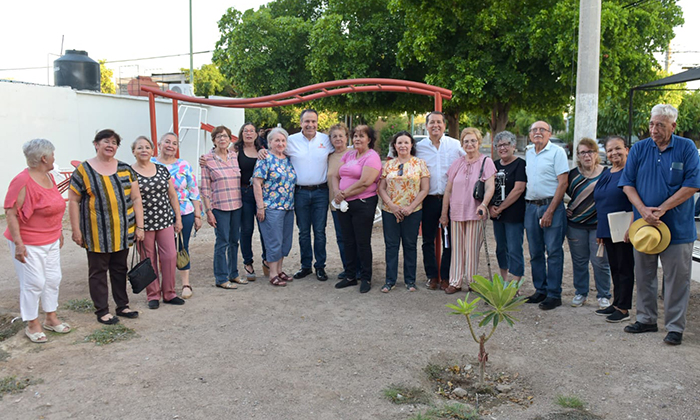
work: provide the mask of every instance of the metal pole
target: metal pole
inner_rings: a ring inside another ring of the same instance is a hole
[[[189,0],[189,18],[190,40],[190,84],[194,85],[193,66],[193,40],[192,17],[192,0]]]
[[[632,146],[633,121],[633,104],[634,88],[632,88],[631,90],[630,88],[629,99],[629,104],[628,127],[628,133],[627,146],[630,147]]]
[[[579,140],[584,137],[596,139],[597,135],[597,127],[599,76],[600,36],[601,14],[601,0],[580,0],[580,8],[578,54],[576,101],[575,110],[574,145],[572,156],[576,162],[576,152]]]
[[[156,116],[155,99],[155,95],[151,92],[149,92],[149,112],[150,122],[151,134],[151,138],[154,143],[154,147],[157,142],[157,135]],[[157,150],[154,148],[154,154],[157,154]]]

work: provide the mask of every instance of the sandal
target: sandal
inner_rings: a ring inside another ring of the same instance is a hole
[[[245,266],[244,264],[244,269],[246,272],[246,279],[249,281],[255,281],[256,279],[256,277],[254,269],[252,265],[253,264],[246,264]],[[250,266],[250,270],[249,268]]]
[[[269,266],[267,265],[267,261],[264,261],[263,259],[262,264],[263,268],[263,272],[265,276],[269,276]]]
[[[248,282],[247,280],[242,278],[239,276],[238,276],[233,279],[230,279],[229,282],[233,283],[244,284],[248,284]]]
[[[274,286],[286,286],[286,282],[279,277],[280,276],[275,276],[274,278],[270,279],[270,283]]]
[[[227,282],[220,284],[216,284],[216,287],[226,289],[237,289],[237,285],[228,281]]]
[[[183,299],[187,299],[191,297],[193,294],[193,290],[191,286],[189,285],[183,285],[182,288],[182,292],[181,294]],[[188,289],[188,291],[185,290]]]
[[[395,285],[386,284],[379,290],[383,293],[387,293],[393,289],[394,289]]]
[[[46,343],[48,340],[44,332],[42,331],[34,333],[30,333],[28,327],[26,327],[25,330],[25,335],[34,343]]]
[[[43,327],[44,329],[58,333],[63,334],[70,333],[71,329],[70,325],[66,323],[61,323],[61,324],[53,326],[52,325],[44,324]]]
[[[411,292],[416,292],[417,290],[416,286],[414,285],[408,285],[406,286],[408,291]]]
[[[293,280],[293,278],[283,272],[278,273],[278,277],[282,280],[286,282],[292,282]]]

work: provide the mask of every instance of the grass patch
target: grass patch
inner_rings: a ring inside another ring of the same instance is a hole
[[[25,325],[20,318],[16,319],[14,323],[12,321],[14,317],[6,314],[0,316],[0,341],[3,341],[13,336],[18,332],[23,329]]]
[[[9,359],[10,358],[10,354],[7,352],[1,349],[0,350],[0,362],[3,362]]]
[[[94,342],[98,345],[105,345],[120,341],[126,341],[136,336],[136,332],[132,329],[119,324],[107,325],[95,331],[91,334],[85,337],[84,341],[89,342]]]
[[[469,406],[457,403],[448,403],[440,407],[434,407],[429,409],[424,413],[420,413],[410,417],[410,420],[478,420],[481,418],[476,410],[475,410]]]
[[[28,378],[23,378],[19,379],[15,376],[8,376],[0,379],[0,400],[3,396],[1,395],[13,393],[12,394],[20,392],[31,385],[44,382],[40,379],[36,380]]]
[[[63,308],[77,312],[84,313],[89,313],[94,312],[95,308],[93,304],[92,300],[86,298],[84,299],[77,299],[69,300],[68,302],[64,303]]]
[[[569,396],[557,395],[555,403],[558,405],[565,408],[569,408],[573,409],[582,410],[585,405],[584,401],[579,398],[575,396]]]
[[[383,390],[383,396],[395,404],[428,404],[430,401],[429,395],[423,390],[419,388],[392,384]]]

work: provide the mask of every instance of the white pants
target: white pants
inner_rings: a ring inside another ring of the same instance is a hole
[[[13,242],[8,240],[11,255],[20,284],[20,309],[23,322],[38,319],[38,311],[39,301],[41,300],[43,312],[55,312],[58,306],[59,286],[62,278],[60,262],[60,240],[48,245],[39,246],[25,245],[27,253],[24,264],[14,258],[15,254],[15,246]]]

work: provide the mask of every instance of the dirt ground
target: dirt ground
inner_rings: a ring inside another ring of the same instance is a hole
[[[262,279],[232,291],[215,288],[212,273],[213,229],[205,227],[191,242],[193,297],[183,306],[161,305],[160,310],[147,310],[145,293],[131,297],[131,308],[141,311],[138,320],[122,319],[122,323],[138,332],[133,340],[100,346],[82,340],[100,326],[93,315],[59,309],[59,317],[75,327],[68,335],[50,334],[47,345],[32,344],[21,332],[0,344],[0,349],[10,355],[0,362],[0,378],[13,375],[43,380],[20,393],[5,395],[0,401],[1,419],[362,419],[401,420],[423,411],[427,406],[394,405],[382,396],[382,390],[393,383],[429,389],[424,368],[430,364],[456,364],[475,359],[479,347],[471,340],[464,318],[451,315],[445,305],[465,296],[465,292],[451,296],[423,288],[411,294],[401,285],[387,295],[379,292],[385,273],[382,225],[373,227],[373,289],[361,295],[356,287],[337,291],[333,286],[341,265],[329,216],[327,269],[332,278],[324,284],[311,276],[277,289]],[[555,404],[557,395],[576,396],[585,402],[587,411],[607,419],[700,419],[700,333],[700,285],[693,282],[683,345],[674,348],[663,343],[664,332],[631,335],[623,332],[623,324],[610,324],[594,314],[595,304],[573,309],[568,304],[573,296],[570,259],[566,248],[563,306],[547,313],[532,305],[525,305],[514,328],[500,327],[486,347],[490,354],[488,372],[518,376],[512,384],[533,398],[529,407],[513,403],[499,405],[482,417],[493,419],[574,418],[555,415],[564,410]],[[62,251],[63,278],[59,303],[88,297],[86,253],[68,240]],[[0,312],[19,313],[19,289],[6,241],[0,241]],[[295,232],[295,244],[284,268],[290,274],[300,268]],[[495,245],[491,229],[488,234],[493,266]],[[527,279],[522,291],[528,295],[534,290]],[[480,274],[488,275],[483,251]],[[426,279],[421,266],[417,272],[422,285]],[[256,257],[260,254],[256,231]],[[262,275],[259,259],[255,269]]]

